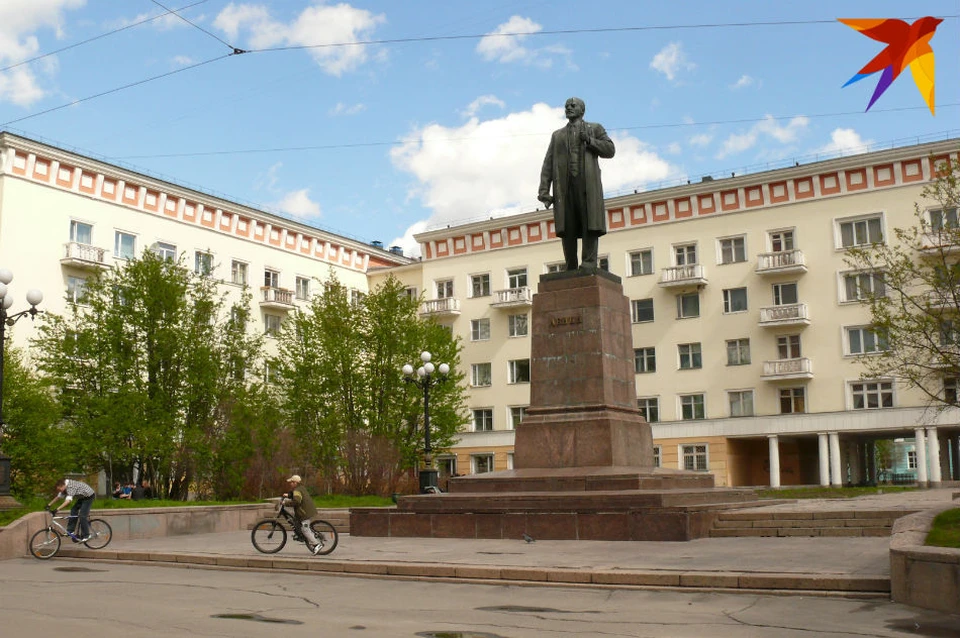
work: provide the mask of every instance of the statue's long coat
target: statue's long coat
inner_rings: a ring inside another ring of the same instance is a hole
[[[584,121],[590,140],[586,142],[583,157],[583,166],[586,189],[586,199],[587,217],[585,227],[588,232],[601,235],[606,233],[606,220],[600,171],[598,158],[611,159],[615,153],[615,145],[601,125]],[[551,183],[553,187],[555,229],[557,236],[565,236],[565,200],[569,153],[568,142],[568,130],[566,126],[553,133],[542,167],[539,191],[540,196],[550,195]]]

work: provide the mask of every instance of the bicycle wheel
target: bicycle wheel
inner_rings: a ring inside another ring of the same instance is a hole
[[[321,520],[316,520],[311,523],[311,528],[317,538],[321,540],[323,545],[322,549],[317,553],[320,555],[327,555],[334,551],[338,543],[338,534],[335,528],[331,523]]]
[[[46,528],[38,531],[32,537],[30,543],[30,552],[33,557],[40,559],[48,559],[52,557],[59,551],[61,544],[61,536],[50,528]]]
[[[112,529],[108,523],[102,519],[89,519],[90,538],[84,544],[91,549],[101,549],[107,546],[112,539]]]
[[[258,522],[253,529],[251,533],[251,540],[254,547],[259,551],[263,553],[271,554],[279,552],[285,545],[287,540],[287,532],[280,523],[273,519],[265,519]]]

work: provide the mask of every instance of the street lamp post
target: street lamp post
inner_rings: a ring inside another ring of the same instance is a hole
[[[13,273],[7,269],[0,268],[0,444],[5,433],[5,423],[3,417],[3,386],[5,363],[5,352],[6,328],[13,325],[19,320],[26,316],[35,317],[40,311],[35,307],[41,303],[43,296],[39,290],[31,289],[27,292],[26,298],[31,308],[19,312],[13,313],[8,312],[14,301],[13,296],[9,293],[8,286],[13,279]],[[11,459],[0,451],[0,509],[6,509],[20,505],[10,496],[11,479],[10,481]]]
[[[423,391],[424,415],[424,466],[420,471],[420,493],[436,492],[438,488],[438,471],[432,465],[432,449],[430,435],[431,434],[429,404],[430,389],[446,381],[449,370],[449,365],[445,363],[435,366],[431,361],[432,356],[430,352],[425,351],[419,356],[423,364],[415,370],[411,364],[404,365],[402,369],[405,381],[414,384]],[[434,371],[440,374],[434,377]]]

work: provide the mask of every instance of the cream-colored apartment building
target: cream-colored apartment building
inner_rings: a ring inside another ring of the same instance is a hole
[[[855,356],[877,346],[856,295],[874,284],[870,273],[852,273],[844,261],[845,246],[892,238],[892,227],[912,225],[914,207],[937,162],[956,155],[960,140],[949,140],[607,199],[609,230],[599,247],[607,269],[620,276],[633,315],[639,406],[652,424],[658,464],[715,473],[717,485],[846,484],[871,477],[873,440],[893,439],[918,481],[960,480],[960,413],[929,411],[923,398],[889,379],[862,380]],[[552,213],[542,210],[419,234],[423,257],[419,261],[228,200],[10,133],[0,133],[0,266],[14,271],[12,312],[26,308],[26,289],[37,288],[46,294],[41,308],[60,313],[77,298],[90,274],[149,248],[173,256],[185,255],[186,264],[219,279],[232,295],[250,285],[260,313],[255,329],[271,334],[293,309],[304,304],[331,270],[358,296],[392,274],[423,299],[423,314],[449,326],[463,341],[462,363],[468,382],[469,424],[455,447],[440,458],[441,472],[466,474],[511,468],[514,432],[529,401],[530,311],[540,274],[561,266],[562,250],[552,231]],[[34,328],[23,320],[11,331],[15,343],[25,346]],[[957,379],[944,379],[946,392],[957,393]]]
[[[960,141],[948,140],[623,196],[606,200],[609,231],[601,240],[600,255],[607,269],[620,277],[632,311],[638,405],[652,425],[658,465],[713,472],[719,485],[848,484],[875,479],[874,440],[895,440],[911,477],[923,481],[960,480],[960,410],[929,411],[925,399],[891,379],[863,379],[855,356],[878,348],[876,337],[865,328],[870,315],[856,297],[877,283],[872,273],[852,272],[844,260],[846,246],[891,240],[893,228],[914,225],[914,207],[937,162],[956,156]],[[541,211],[430,231],[417,236],[423,255],[422,262],[388,270],[425,298],[422,312],[446,324],[464,341],[462,364],[469,382],[470,425],[451,454],[441,459],[441,472],[466,474],[512,468],[513,433],[529,401],[530,313],[540,274],[560,267],[563,251],[553,233],[552,212]],[[956,396],[957,380],[946,378],[945,391]]]

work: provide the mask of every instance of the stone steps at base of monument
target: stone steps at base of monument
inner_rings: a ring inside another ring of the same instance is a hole
[[[895,519],[913,512],[901,510],[882,511],[878,510],[827,510],[798,512],[765,512],[754,510],[744,511],[719,513],[710,532],[710,537],[793,537],[797,536],[816,537],[866,537],[889,536]]]

